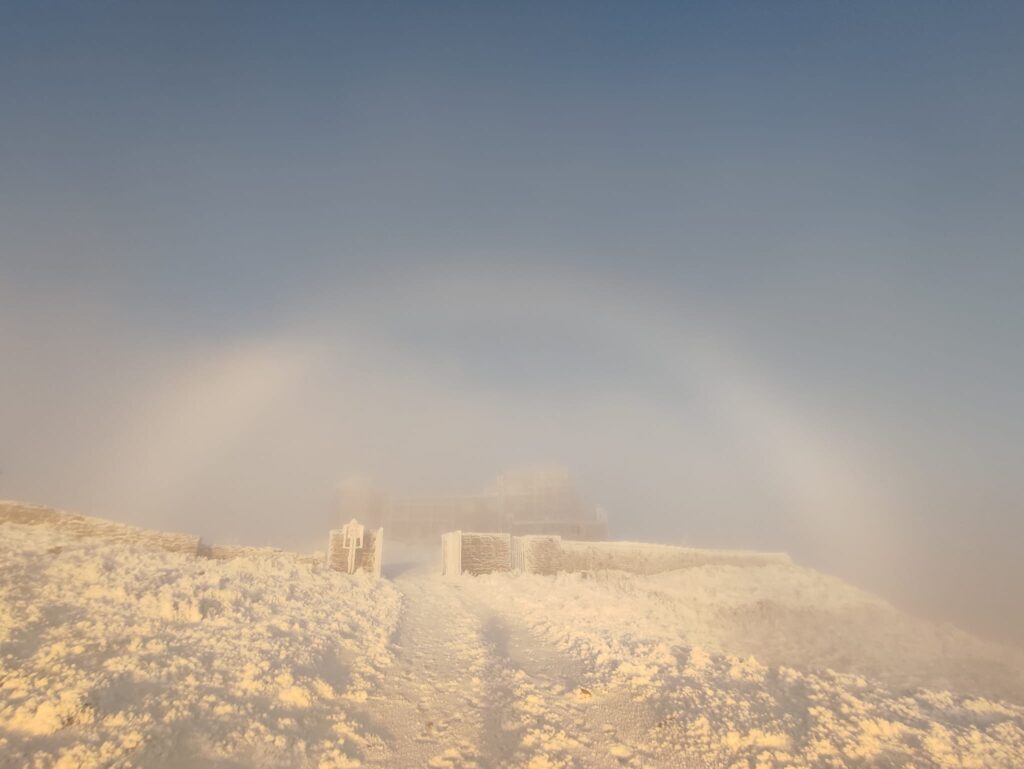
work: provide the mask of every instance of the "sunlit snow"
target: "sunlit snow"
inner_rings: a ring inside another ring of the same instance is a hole
[[[83,536],[48,524],[0,523],[0,764],[4,767],[461,767],[671,767],[768,769],[853,766],[1018,768],[1024,764],[1024,665],[1017,653],[914,618],[836,579],[787,563],[700,566],[646,576],[607,571],[541,576],[529,574],[441,577],[435,564],[392,563],[381,580],[331,571],[313,557],[252,549],[225,560],[167,551],[144,539]]]

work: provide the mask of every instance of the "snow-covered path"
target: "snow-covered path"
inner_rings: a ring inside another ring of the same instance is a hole
[[[380,754],[368,758],[379,766],[423,766],[429,761],[435,766],[473,766],[478,756],[474,748],[481,730],[480,705],[485,691],[486,653],[479,641],[479,628],[474,616],[465,610],[452,591],[444,589],[438,580],[418,575],[403,577],[395,582],[401,594],[401,613],[392,648],[395,658],[381,685],[367,704],[388,736]]]
[[[481,599],[464,580],[443,579],[421,570],[398,577],[395,582],[402,595],[402,610],[393,649],[396,659],[382,687],[369,703],[389,731],[386,748],[370,761],[383,767],[424,766],[440,769],[528,766],[537,769],[568,766],[617,767],[634,752],[617,741],[606,703],[598,703],[586,685],[582,663],[531,634],[524,624]]]

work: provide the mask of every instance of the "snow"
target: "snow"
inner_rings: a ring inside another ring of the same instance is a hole
[[[702,769],[805,769],[859,767],[1018,769],[1024,765],[1024,663],[1019,652],[980,641],[956,629],[915,620],[862,590],[785,561],[701,565],[650,576],[608,571],[548,576],[529,574],[441,577],[435,568],[393,564],[382,579],[339,573],[308,557],[271,550],[239,550],[226,560],[164,550],[147,538],[99,536],[58,525],[0,522],[0,767],[388,767],[473,768],[662,767]]]
[[[347,702],[363,700],[391,662],[389,639],[396,624],[400,602],[397,591],[387,582],[341,575],[288,555],[214,560],[88,538],[79,539],[56,528],[0,524],[0,766],[74,767],[224,765],[229,760],[257,766],[300,765],[348,767],[365,750],[364,735],[349,718]]]
[[[789,563],[754,566],[707,565],[649,576],[610,572],[559,575],[555,577],[491,575],[467,582],[468,590],[508,617],[523,617],[529,632],[584,665],[583,685],[616,716],[620,741],[643,766],[776,767],[859,766],[970,767],[1024,767],[1024,660],[1019,652],[984,643],[950,627],[936,626],[905,615],[884,602],[835,579]]]

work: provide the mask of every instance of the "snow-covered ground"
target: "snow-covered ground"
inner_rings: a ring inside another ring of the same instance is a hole
[[[399,615],[400,594],[389,582],[341,575],[285,555],[214,560],[88,538],[78,539],[44,525],[25,526],[0,524],[0,765],[5,767],[210,766],[355,766],[377,737],[352,720],[350,713],[376,689],[392,661],[389,643]]]
[[[1018,653],[906,615],[840,581],[791,564],[695,567],[649,577],[614,572],[441,578],[429,566],[391,565],[382,581],[334,573],[299,555],[253,551],[227,561],[161,550],[127,537],[114,542],[49,525],[29,525],[0,522],[0,767],[48,767],[477,767],[654,767],[701,769],[811,767],[965,767],[1024,768],[1024,663]]]

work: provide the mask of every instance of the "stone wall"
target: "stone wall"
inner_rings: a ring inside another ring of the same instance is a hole
[[[461,532],[461,572],[476,575],[494,572],[507,571],[511,570],[511,535],[504,533],[477,533]]]
[[[639,574],[651,574],[678,569],[713,564],[749,566],[791,562],[789,556],[783,553],[766,553],[750,551],[702,549],[658,544],[622,542],[587,542],[568,540],[549,535],[531,535],[519,537],[495,533],[472,533],[455,531],[442,536],[442,574],[481,574],[499,571],[514,571],[548,575],[560,572],[576,572],[600,570],[619,570]]]
[[[521,572],[548,575],[557,573],[562,567],[561,539],[557,536],[539,535],[528,535],[512,538],[512,569]]]
[[[383,539],[383,528],[371,529],[366,528],[363,533],[363,546],[355,550],[354,567],[353,572],[364,572],[379,577],[381,572],[381,563]],[[327,559],[328,566],[336,571],[348,572],[349,550],[343,546],[343,529],[335,529],[330,531]]]
[[[789,555],[782,553],[767,553],[752,551],[705,549],[646,543],[561,541],[558,571],[620,570],[640,574],[650,574],[684,568],[714,564],[748,566],[790,562]]]

